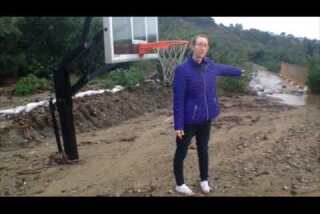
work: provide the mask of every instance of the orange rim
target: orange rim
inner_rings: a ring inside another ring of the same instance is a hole
[[[154,42],[148,43],[142,43],[138,45],[138,52],[141,58],[145,53],[147,53],[154,49],[164,49],[169,48],[173,46],[182,45],[186,45],[190,42],[186,40],[167,40],[165,41]]]

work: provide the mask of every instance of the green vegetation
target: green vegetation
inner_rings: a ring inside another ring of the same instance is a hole
[[[24,63],[25,59],[21,45],[22,33],[18,26],[18,25],[22,20],[22,18],[12,17],[0,17],[0,50],[1,48],[0,57],[0,80],[5,80],[5,78],[17,78],[17,74],[20,65]]]
[[[249,83],[250,79],[249,77],[252,72],[253,72],[251,63],[244,63],[244,65],[240,66],[240,68],[245,70],[246,72],[240,77],[221,77],[217,80],[217,84],[218,94],[220,95],[230,93],[234,94],[237,93],[244,93],[247,91],[247,87]]]
[[[144,79],[144,75],[142,71],[134,67],[130,68],[132,69],[124,69],[120,68],[110,72],[110,73],[101,77],[103,84],[104,87],[110,89],[117,85],[120,85],[128,88],[132,88],[133,87],[138,83]]]
[[[316,94],[320,94],[320,64],[319,60],[312,60],[309,64],[309,68],[308,83],[309,87],[312,92]]]
[[[241,93],[245,92],[246,86],[247,86],[245,81],[243,80],[245,79],[240,78],[222,77],[223,78],[219,79],[217,85],[218,83],[219,92],[222,93],[229,93],[227,92],[236,93]]]
[[[218,63],[230,64],[242,68],[246,62],[252,62],[263,66],[274,72],[279,72],[280,64],[283,61],[294,64],[308,65],[309,59],[319,59],[320,49],[320,42],[316,40],[311,40],[304,38],[296,38],[289,34],[276,35],[254,29],[244,30],[240,24],[227,26],[216,24],[212,18],[208,17],[159,17],[159,34],[160,40],[173,39],[182,39],[189,40],[198,33],[206,33],[210,40],[210,49],[208,55]],[[82,32],[84,17],[0,17],[0,47],[2,51],[0,55],[0,86],[5,83],[7,79],[14,79],[18,80],[31,74],[39,78],[45,78],[52,83],[52,71],[69,51],[79,44]],[[104,79],[106,86],[116,84],[123,84],[130,86],[134,84],[149,72],[153,72],[160,68],[153,60],[149,63],[130,63],[121,68],[121,72],[113,72],[108,80]],[[101,43],[90,56],[76,63],[74,73],[78,75],[87,71],[90,66],[99,66],[103,64],[103,48],[101,39]],[[235,91],[241,91],[246,81],[227,79],[221,79],[219,86],[226,90]],[[310,67],[309,79],[308,83],[313,92],[318,93],[318,79],[317,63],[313,63]],[[93,17],[92,29],[88,37],[92,39],[96,32],[102,29],[101,17]]]
[[[42,78],[43,79],[38,78],[34,75],[33,74],[29,74],[29,75],[20,79],[19,80],[16,85],[15,91],[15,95],[20,96],[29,95],[36,91],[37,90],[43,89],[47,89],[48,85],[48,81],[46,79]]]

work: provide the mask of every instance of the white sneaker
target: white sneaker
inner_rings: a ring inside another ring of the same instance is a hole
[[[177,187],[175,188],[177,192],[181,193],[185,195],[192,195],[194,194],[192,190],[185,184],[183,184],[179,186],[175,186]]]
[[[212,188],[209,186],[208,181],[201,181],[200,184],[201,189],[203,193],[208,194],[211,190]]]

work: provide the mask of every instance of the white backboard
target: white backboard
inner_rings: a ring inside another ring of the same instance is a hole
[[[103,17],[104,37],[105,63],[116,63],[134,61],[142,60],[147,59],[158,59],[158,53],[147,53],[141,58],[138,53],[138,43],[154,42],[158,41],[158,17]]]

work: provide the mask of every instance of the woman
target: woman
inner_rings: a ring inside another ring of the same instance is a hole
[[[199,160],[200,178],[200,186],[203,193],[209,193],[211,189],[208,183],[208,143],[210,135],[211,120],[215,119],[219,114],[219,106],[216,94],[216,76],[241,76],[241,70],[231,66],[215,63],[206,57],[209,49],[209,42],[207,36],[202,34],[197,36],[191,41],[192,55],[184,62],[176,67],[173,81],[174,103],[173,107],[174,115],[174,126],[176,133],[176,144],[177,146],[174,158],[174,172],[176,183],[176,191],[183,194],[189,195],[193,194],[192,190],[185,184],[183,173],[183,162],[186,157],[189,146],[193,137],[196,136],[197,151]]]

